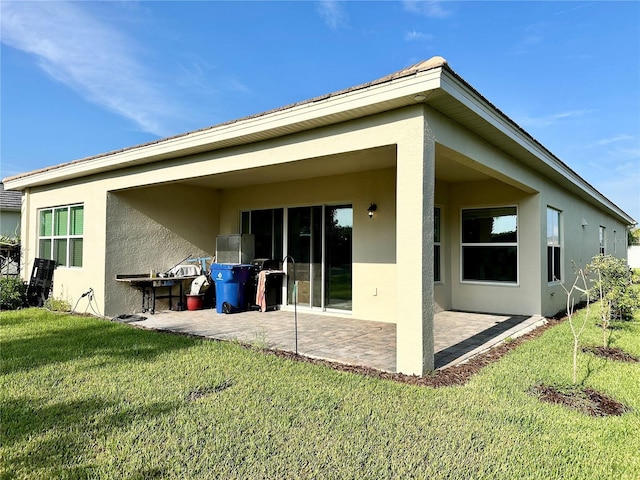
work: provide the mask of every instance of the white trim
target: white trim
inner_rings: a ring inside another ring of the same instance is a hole
[[[459,258],[460,274],[459,278],[461,284],[491,285],[496,286],[520,286],[520,250],[520,228],[519,224],[520,218],[518,204],[500,204],[496,205],[486,205],[461,207],[459,216],[460,220],[460,243]],[[476,243],[471,244],[463,242],[463,210],[500,209],[503,208],[516,208],[516,240],[515,244],[516,250],[516,282],[509,281],[483,280],[472,279],[468,280],[464,280],[464,256],[463,251],[465,246],[474,247],[510,247],[514,246],[514,242]]]
[[[56,240],[66,240],[65,257],[65,264],[56,264],[56,268],[79,270],[83,268],[84,264],[84,223],[85,207],[84,203],[75,203],[67,205],[60,205],[52,207],[44,207],[36,209],[37,223],[37,231],[36,244],[37,252],[36,256],[40,258],[41,240],[48,240],[51,242],[49,255],[55,262],[55,248]],[[71,234],[71,209],[81,207],[83,216],[83,232],[81,235]],[[71,265],[71,240],[76,240],[81,239],[83,244],[82,265]],[[55,210],[67,210],[66,229],[66,235],[55,235]],[[41,213],[45,211],[50,211],[52,216],[51,235],[42,236],[40,232]]]
[[[545,213],[546,213],[546,233],[545,250],[544,255],[546,259],[546,267],[547,285],[559,285],[564,283],[565,274],[564,267],[564,238],[563,225],[564,217],[560,209],[547,205]],[[560,278],[555,280],[548,281],[549,274],[548,267],[549,269],[548,249],[549,247],[556,248],[560,248]],[[557,214],[558,242],[557,244],[553,243],[549,243],[549,219],[548,215],[550,209]]]

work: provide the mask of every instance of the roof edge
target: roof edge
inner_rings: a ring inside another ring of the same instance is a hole
[[[448,66],[447,60],[440,56],[435,56],[378,79],[351,87],[272,109],[236,119],[234,119],[217,124],[159,139],[74,160],[11,176],[1,179],[5,183],[18,181],[29,177],[54,171],[62,168],[87,162],[164,143],[228,126],[267,116],[302,106],[311,104],[386,83],[427,71]]]
[[[488,107],[490,111],[495,113],[498,117],[502,118],[513,131],[527,142],[540,151],[540,153],[531,152],[542,161],[545,162],[544,156],[562,170],[563,175],[567,176],[570,182],[572,178],[577,187],[586,193],[596,201],[608,209],[630,225],[637,225],[637,221],[609,199],[551,151],[522,127],[513,120],[484,96],[469,83],[446,64],[444,70],[446,70],[457,81],[470,91],[473,96],[474,96]],[[579,182],[578,186],[575,182]]]

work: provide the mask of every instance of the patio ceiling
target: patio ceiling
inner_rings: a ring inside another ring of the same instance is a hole
[[[280,164],[201,177],[179,182],[186,185],[218,189],[225,189],[264,184],[271,184],[313,178],[338,175],[395,167],[396,161],[396,150],[395,145],[350,152],[338,155],[324,156]]]
[[[335,155],[325,156],[257,168],[241,170],[177,181],[176,183],[210,189],[227,189],[266,184],[274,184],[306,179],[354,173],[396,167],[396,149],[394,145],[381,147]],[[504,175],[483,166],[446,147],[437,144],[436,151],[435,178],[448,183],[456,183],[486,181],[492,178],[505,181]],[[523,185],[514,185],[522,190],[531,191]],[[513,185],[513,180],[505,182]]]
[[[279,183],[305,179],[346,174],[388,168],[396,168],[396,149],[394,145],[350,152],[342,154],[318,157],[293,162],[200,177],[178,182],[182,184],[206,188],[221,189],[237,188],[254,185]],[[504,181],[504,176],[477,163],[448,148],[438,144],[436,150],[435,178],[450,183],[475,182],[497,178]],[[525,186],[518,186],[525,190]]]

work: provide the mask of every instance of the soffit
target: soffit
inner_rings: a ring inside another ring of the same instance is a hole
[[[219,189],[236,188],[264,184],[272,184],[319,177],[340,175],[365,171],[396,167],[396,148],[392,145],[370,149],[350,152],[337,155],[324,156],[276,165],[230,172],[207,176],[199,176],[192,179],[178,182],[184,184],[207,188]]]

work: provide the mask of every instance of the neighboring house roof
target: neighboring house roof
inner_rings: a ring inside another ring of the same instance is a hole
[[[4,183],[0,183],[0,210],[11,211],[21,211],[21,206],[22,192],[13,190],[5,190]]]
[[[433,57],[377,80],[272,110],[167,138],[58,165],[6,178],[5,182],[16,189],[48,184],[147,163],[264,140],[350,120],[418,103],[425,103],[506,152],[516,159],[590,202],[604,208],[627,224],[634,225],[636,221],[603,195],[491,103],[449,67],[447,61],[441,57]]]

